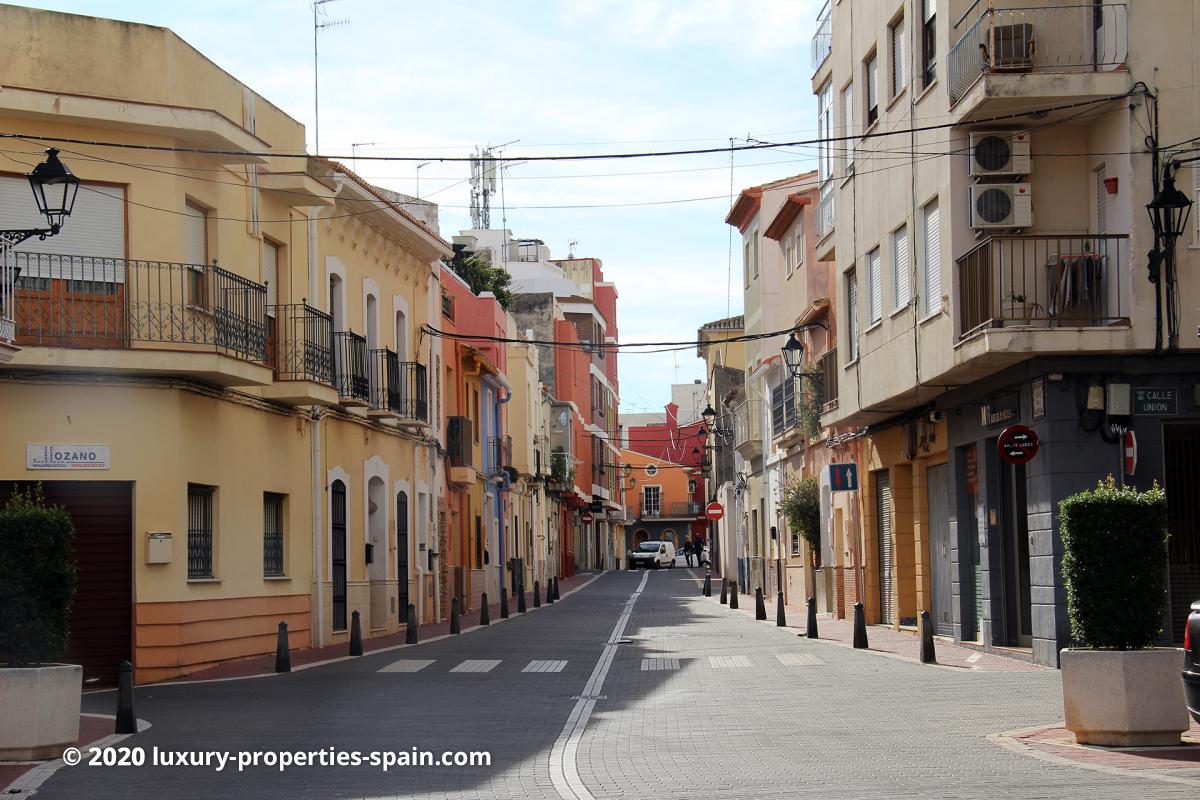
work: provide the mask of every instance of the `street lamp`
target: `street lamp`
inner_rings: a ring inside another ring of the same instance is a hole
[[[800,373],[802,366],[804,348],[797,338],[794,330],[789,336],[788,340],[782,348],[782,353],[785,363],[793,377],[797,377]]]
[[[1175,259],[1174,255],[1176,241],[1185,232],[1193,201],[1176,187],[1173,171],[1178,169],[1178,162],[1168,161],[1163,168],[1162,185],[1147,208],[1155,235],[1155,248],[1149,253],[1148,279],[1156,288],[1156,334],[1155,353],[1161,352],[1162,338],[1161,320],[1164,307],[1166,311],[1167,349],[1174,352],[1178,345],[1178,311],[1175,293],[1176,288]],[[1165,276],[1161,271],[1165,267]]]
[[[1164,168],[1162,187],[1147,207],[1155,234],[1162,239],[1165,250],[1172,250],[1176,240],[1185,232],[1193,201],[1177,188],[1171,169],[1178,166],[1169,162]]]
[[[0,241],[9,248],[36,236],[42,240],[59,233],[66,219],[71,213],[79,186],[79,179],[59,160],[57,148],[50,148],[45,151],[47,158],[27,176],[40,214],[47,220],[48,228],[0,230]]]

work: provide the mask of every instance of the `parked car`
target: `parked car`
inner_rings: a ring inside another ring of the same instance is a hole
[[[1182,675],[1187,705],[1192,716],[1196,721],[1200,723],[1200,600],[1192,603],[1184,634],[1185,664]]]
[[[634,569],[640,567],[657,569],[661,567],[674,568],[676,553],[673,543],[665,541],[647,541],[641,543],[633,550],[627,554],[628,569]]]

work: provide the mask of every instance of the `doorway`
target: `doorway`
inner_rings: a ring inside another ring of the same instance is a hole
[[[1200,484],[1200,423],[1163,425],[1165,489],[1167,497],[1170,538],[1168,542],[1169,588],[1171,622],[1170,631],[1173,643],[1181,645],[1190,604],[1200,598],[1200,494],[1195,490]]]
[[[894,621],[894,597],[895,567],[893,529],[893,504],[889,470],[875,472],[877,529],[877,539],[880,615],[880,623],[891,625]]]
[[[407,617],[407,609],[410,601],[409,596],[409,517],[408,498],[406,492],[400,491],[397,496],[397,506],[396,510],[397,518],[397,566],[398,604],[399,620],[404,621]]]
[[[345,631],[347,627],[347,559],[346,486],[341,480],[335,480],[331,488],[331,562],[332,598],[332,628],[336,631]]]
[[[1001,490],[1003,553],[1003,592],[1005,628],[1005,644],[1011,646],[1032,647],[1032,627],[1028,523],[1026,496],[1026,471],[1024,465],[1014,465],[1003,463],[1001,467]]]
[[[930,574],[930,616],[937,634],[947,636],[953,636],[952,603],[952,573],[951,569],[948,482],[948,468],[946,463],[927,468],[927,486]]]

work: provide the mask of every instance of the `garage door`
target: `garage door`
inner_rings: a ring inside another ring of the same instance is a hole
[[[881,622],[889,625],[894,622],[894,570],[893,505],[890,484],[890,474],[886,469],[875,473],[878,546],[879,592],[880,596]]]
[[[115,684],[119,661],[132,660],[133,584],[132,567],[132,483],[123,482],[89,481],[48,481],[41,484],[47,501],[64,507],[72,517],[76,530],[73,546],[77,567],[76,594],[71,615],[68,648],[64,661],[83,665],[84,679]],[[16,483],[0,483],[0,501],[6,502]]]
[[[947,465],[943,464],[931,467],[927,471],[927,500],[929,531],[929,557],[931,580],[931,606],[930,611],[935,630],[940,635],[953,636],[952,605],[952,575],[950,555],[950,540],[948,478]]]

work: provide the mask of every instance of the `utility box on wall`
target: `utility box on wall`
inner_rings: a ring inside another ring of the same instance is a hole
[[[173,534],[169,532],[147,532],[145,564],[166,564],[171,563],[173,555]]]

